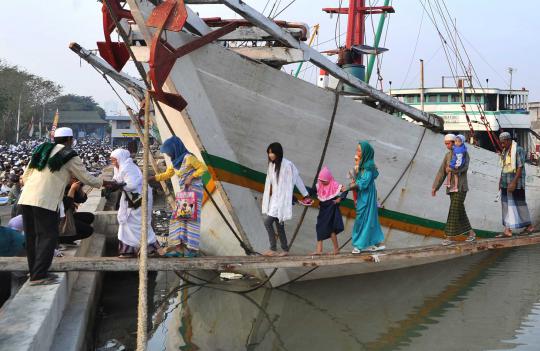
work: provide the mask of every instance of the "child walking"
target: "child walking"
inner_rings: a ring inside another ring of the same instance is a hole
[[[460,134],[456,136],[455,144],[452,148],[452,156],[449,167],[454,170],[459,169],[463,163],[467,149],[465,142],[465,137]],[[449,172],[447,176],[447,187],[450,188],[450,192],[458,192],[458,177],[457,173],[453,173]]]
[[[317,197],[320,201],[316,227],[317,239],[316,251],[311,255],[321,255],[323,252],[323,241],[331,238],[333,246],[333,255],[339,254],[339,248],[337,238],[337,234],[341,233],[344,229],[343,219],[339,209],[340,202],[347,197],[347,192],[341,192],[342,185],[337,182],[328,168],[326,166],[321,169],[316,186]]]
[[[290,161],[283,157],[283,149],[280,143],[275,142],[269,145],[267,149],[268,163],[268,169],[263,196],[262,208],[262,212],[265,216],[264,225],[268,233],[270,245],[270,249],[262,254],[266,256],[284,256],[288,255],[289,249],[286,236],[284,222],[292,218],[292,206],[294,189],[295,185],[304,197],[299,203],[305,206],[311,206],[312,201],[295,165]],[[275,223],[282,250],[281,254],[277,252],[276,234],[274,228]]]

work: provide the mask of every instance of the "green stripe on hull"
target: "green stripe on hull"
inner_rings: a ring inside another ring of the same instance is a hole
[[[202,155],[205,162],[208,166],[225,171],[240,177],[246,178],[261,184],[265,184],[266,174],[249,168],[221,157],[203,152]],[[395,211],[390,210],[383,208],[379,208],[379,216],[392,220],[436,230],[444,231],[445,223]],[[477,236],[486,238],[493,237],[498,234],[496,232],[477,229],[475,229]],[[346,199],[342,202],[342,206],[351,210],[355,209],[354,201],[350,199]]]

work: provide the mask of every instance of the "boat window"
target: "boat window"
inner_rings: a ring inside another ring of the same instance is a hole
[[[127,121],[119,120],[120,121],[116,121],[116,128],[119,129],[130,129],[131,127],[131,121]]]
[[[496,111],[497,109],[497,94],[488,94],[484,97],[485,105],[485,110],[488,111]]]
[[[470,102],[472,101],[472,97],[471,94],[466,94],[465,97],[465,102]]]
[[[473,97],[472,98],[473,102],[480,103],[484,102],[483,101],[483,96],[481,95],[475,94],[471,96]]]
[[[501,95],[503,94],[499,95],[499,110],[506,110],[507,108],[507,103],[508,95]]]
[[[462,102],[461,101],[460,96],[457,94],[452,94],[451,97],[451,102],[456,103]]]
[[[426,97],[426,101],[429,102],[437,102],[437,95],[427,95]]]
[[[405,96],[405,102],[408,103],[417,103],[415,102],[419,101],[419,95],[409,95]]]
[[[442,102],[448,102],[449,100],[448,95],[440,95],[439,97],[439,101]]]

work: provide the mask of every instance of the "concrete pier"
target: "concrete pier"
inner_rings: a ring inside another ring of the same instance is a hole
[[[83,345],[86,332],[86,325],[90,319],[81,317],[90,316],[89,311],[83,311],[90,307],[84,305],[95,295],[97,281],[100,273],[88,273],[70,272],[68,273],[58,273],[58,284],[43,286],[30,286],[27,281],[15,296],[4,305],[0,312],[0,350],[5,351],[45,351],[51,349],[56,339],[64,345]],[[95,234],[88,239],[83,240],[80,246],[75,250],[68,250],[65,254],[75,256],[102,255],[105,245],[105,236]],[[79,348],[66,347],[61,350],[78,350]],[[77,329],[73,335],[69,333],[75,329]],[[70,320],[70,316],[77,317]]]

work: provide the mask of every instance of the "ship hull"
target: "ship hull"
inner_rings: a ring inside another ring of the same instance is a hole
[[[332,129],[323,162],[341,183],[347,182],[347,172],[352,168],[355,149],[359,140],[368,140],[375,148],[375,159],[380,175],[376,181],[379,200],[383,206],[380,218],[383,225],[386,246],[394,248],[413,247],[440,242],[448,212],[449,199],[442,189],[435,198],[431,196],[431,185],[446,151],[442,135],[345,97],[339,97],[334,123],[330,124],[337,96],[331,91],[325,90],[261,63],[249,59],[216,44],[209,44],[177,60],[165,85],[165,91],[181,94],[189,104],[182,113],[165,106],[165,114],[175,133],[181,137],[192,151],[205,160],[218,184],[214,196],[238,234],[258,252],[268,249],[268,238],[261,213],[262,183],[267,167],[266,147],[275,140],[283,145],[286,157],[296,165],[305,184],[312,185],[323,151],[328,131]],[[465,204],[471,224],[481,236],[492,236],[501,229],[501,203],[496,199],[500,171],[497,154],[468,144],[471,162],[469,169],[469,190]],[[210,201],[203,206],[201,246],[206,253],[212,255],[236,255],[244,252]],[[315,227],[318,210],[310,207],[303,219],[291,251],[303,254],[313,251],[316,243]],[[316,279],[357,274],[404,267],[373,264],[369,269],[352,266],[319,268],[301,279]],[[527,166],[527,197],[532,219],[537,219],[540,184],[538,168]],[[128,1],[142,35],[148,43],[154,29],[144,26],[152,7],[149,2]],[[354,221],[354,205],[343,209],[346,228],[337,238],[342,243],[349,239]],[[271,278],[271,284],[276,286],[304,273],[307,269],[281,270]],[[167,41],[175,48],[194,39],[190,34],[167,32]],[[292,220],[286,222],[286,232],[290,238],[300,222],[303,207],[294,206]],[[163,137],[171,135],[159,117],[158,126]],[[422,261],[411,260],[406,266],[433,262],[428,259]],[[352,250],[350,244],[342,250]]]

